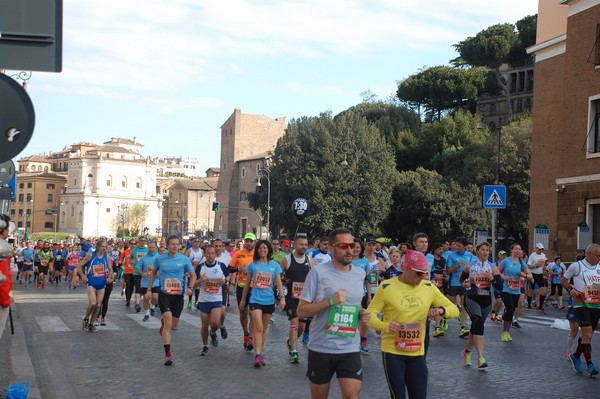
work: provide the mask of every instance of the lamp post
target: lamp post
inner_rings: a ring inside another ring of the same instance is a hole
[[[481,121],[478,127],[481,128],[491,128],[497,135],[497,149],[496,166],[495,183],[497,186],[500,182],[499,178],[500,168],[501,135],[503,120],[503,113],[500,112],[501,104],[499,97],[495,97],[494,102],[484,102],[478,104],[478,108],[481,113]],[[497,248],[497,209],[493,208],[491,210],[492,249],[492,259],[495,261],[497,257],[496,246]],[[492,122],[488,125],[484,123],[484,119],[486,116],[491,117],[496,117],[498,123]],[[490,96],[484,95],[481,99],[485,101]],[[509,103],[506,103],[507,107],[511,107]]]
[[[257,171],[258,178],[257,179],[257,187],[260,187],[261,185],[260,181],[261,177],[265,177],[268,183],[267,190],[267,220],[266,224],[267,230],[267,240],[270,240],[270,197],[271,187],[270,174],[270,170],[267,168],[259,168]],[[262,230],[261,232],[261,238],[262,236]]]
[[[181,204],[181,211],[179,212],[180,220],[180,231],[182,239],[183,239],[184,233],[184,215],[186,208],[187,204],[182,201],[180,202],[178,198],[175,202],[177,204]]]
[[[344,158],[340,165],[345,167],[350,165],[347,160],[348,154],[354,154],[355,158],[354,173],[355,176],[353,190],[354,199],[352,202],[352,232],[355,237],[357,233],[356,216],[356,210],[358,199],[358,193],[360,189],[360,182],[358,178],[358,168],[359,158],[358,149],[354,143],[350,141],[346,141],[341,144],[340,150],[343,154]]]
[[[124,238],[125,236],[125,227],[126,211],[128,207],[128,205],[126,204],[121,204],[120,209],[121,207],[121,225],[122,223],[121,233],[122,237],[120,238]]]

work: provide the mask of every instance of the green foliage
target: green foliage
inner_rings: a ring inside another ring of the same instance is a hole
[[[140,203],[136,203],[129,206],[126,215],[126,221],[127,227],[130,233],[134,235],[140,234],[145,225],[148,214],[148,209],[146,205]]]
[[[392,211],[389,217],[384,221],[383,226],[384,231],[397,242],[406,241],[416,232],[421,231],[426,232],[434,240],[462,235],[469,236],[479,226],[486,225],[486,212],[482,209],[480,189],[471,183],[463,187],[454,181],[446,178],[434,171],[418,167],[416,171],[399,172],[398,185],[394,188]]]
[[[499,218],[499,225],[508,235],[523,246],[527,245],[529,227],[528,223],[529,203],[530,169],[532,117],[528,115],[513,121],[501,129],[500,136],[501,141],[500,154],[499,183],[507,186],[507,208],[498,212]],[[498,134],[494,131],[472,156],[465,159],[464,167],[462,176],[457,176],[457,180],[462,184],[474,183],[481,187],[486,184],[494,184],[498,160]]]
[[[392,148],[382,138],[379,130],[356,111],[347,111],[333,119],[329,112],[316,117],[307,117],[291,120],[283,137],[278,141],[271,166],[271,224],[275,232],[281,227],[293,233],[296,229],[314,236],[326,234],[334,228],[345,227],[353,229],[353,210],[356,215],[356,227],[359,235],[379,231],[379,224],[388,214],[391,201],[391,189],[394,185],[395,166]],[[305,197],[309,202],[309,214],[300,226],[291,214],[291,204],[297,197]],[[266,201],[266,189],[264,185],[259,188],[254,205],[264,205]],[[348,165],[341,165],[345,158]]]
[[[503,64],[508,62],[508,57],[512,49],[517,43],[517,36],[514,25],[509,23],[494,25],[483,30],[473,37],[470,37],[454,45],[462,60],[469,65],[487,67],[493,69],[499,68]]]
[[[29,235],[28,240],[33,242],[39,240],[43,240],[48,241],[53,243],[63,241],[68,241],[76,238],[77,237],[70,233],[58,232],[40,232],[38,233],[33,233]]]
[[[518,33],[518,39],[515,45],[509,55],[509,64],[513,67],[524,66],[529,64],[532,60],[532,56],[527,54],[526,49],[536,43],[537,23],[537,15],[530,15],[532,16],[527,16],[515,23]]]
[[[445,112],[462,108],[474,108],[477,96],[485,91],[492,92],[498,91],[498,86],[494,83],[493,76],[486,69],[478,68],[463,69],[449,66],[437,66],[424,69],[398,83],[397,95],[399,99],[413,108],[420,114],[424,111],[426,121],[430,122],[434,120],[440,121]]]

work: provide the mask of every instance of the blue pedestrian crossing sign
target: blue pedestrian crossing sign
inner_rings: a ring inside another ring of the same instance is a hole
[[[483,208],[500,209],[506,209],[506,186],[502,185],[485,185],[483,192]]]

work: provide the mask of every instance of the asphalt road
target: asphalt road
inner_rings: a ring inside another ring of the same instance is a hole
[[[209,356],[201,357],[200,322],[197,310],[184,310],[179,330],[174,332],[172,346],[175,363],[171,368],[163,366],[164,353],[158,330],[160,323],[158,317],[142,323],[143,314],[126,307],[117,287],[113,293],[107,318],[108,325],[95,334],[82,332],[80,326],[87,301],[84,289],[69,290],[65,284],[40,290],[16,284],[14,288],[14,305],[15,335],[11,335],[8,326],[0,340],[0,397],[10,383],[26,380],[31,382],[30,398],[151,398],[168,397],[191,398],[309,398],[309,385],[305,376],[307,347],[300,346],[301,361],[299,365],[290,364],[285,343],[288,331],[287,317],[277,310],[268,332],[265,352],[266,367],[257,370],[252,367],[253,354],[242,350],[242,332],[233,301],[226,324],[229,331],[228,339],[220,341],[217,348],[211,346]],[[467,340],[458,337],[458,322],[452,319],[446,336],[438,339],[432,338],[428,358],[429,369],[428,396],[432,398],[552,398],[599,397],[600,379],[575,374],[564,355],[567,332],[550,327],[555,319],[564,319],[564,312],[549,308],[546,317],[528,309],[521,319],[522,329],[511,331],[514,342],[500,342],[501,324],[486,322],[486,356],[489,366],[484,372],[472,367],[463,367],[460,352]],[[379,339],[374,332],[369,332],[370,353],[362,355],[364,375],[362,398],[389,398],[381,363]],[[600,364],[600,335],[596,333],[593,347]],[[338,385],[333,382],[330,398],[341,398]]]

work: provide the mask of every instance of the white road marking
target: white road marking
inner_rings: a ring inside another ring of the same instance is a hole
[[[35,316],[35,319],[39,326],[42,331],[46,333],[49,332],[60,332],[71,331],[69,327],[63,322],[59,316]]]

